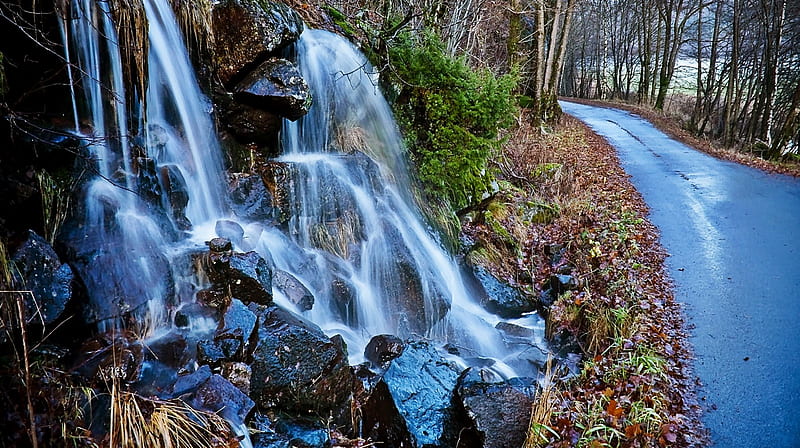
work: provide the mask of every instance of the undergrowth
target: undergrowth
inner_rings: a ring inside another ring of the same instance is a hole
[[[663,268],[664,253],[658,245],[656,229],[645,219],[647,209],[620,167],[612,148],[569,117],[553,129],[534,128],[524,115],[512,132],[497,167],[501,177],[511,184],[501,202],[507,209],[498,216],[508,232],[486,232],[494,237],[478,237],[484,247],[479,254],[502,265],[494,271],[524,281],[521,271],[530,277],[527,287],[533,298],[548,285],[549,279],[567,264],[578,285],[574,289],[560,292],[552,306],[546,307],[548,336],[563,340],[573,340],[584,356],[580,373],[558,387],[544,403],[540,399],[534,407],[526,447],[583,447],[698,446],[703,440],[688,365],[689,356],[680,308],[675,304]],[[508,216],[513,216],[527,228],[514,252],[492,243],[512,233]],[[542,219],[523,219],[526,208],[549,211]],[[513,254],[512,263],[498,261]],[[465,226],[473,236],[482,232]],[[485,219],[479,227],[490,228]]]

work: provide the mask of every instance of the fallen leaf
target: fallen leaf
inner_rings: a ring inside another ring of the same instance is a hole
[[[637,424],[628,425],[625,429],[625,433],[627,438],[631,439],[636,437],[642,434],[643,432],[639,423],[635,423]]]
[[[607,413],[613,417],[618,418],[619,418],[623,415],[624,409],[618,406],[618,405],[617,401],[612,399],[608,404],[606,409]]]

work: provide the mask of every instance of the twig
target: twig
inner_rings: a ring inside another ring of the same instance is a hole
[[[18,296],[16,302],[18,314],[20,318],[20,329],[23,348],[23,357],[25,380],[25,384],[29,422],[30,425],[28,429],[33,448],[38,448],[38,444],[36,424],[33,406],[31,396],[30,367],[27,344],[25,314],[22,302],[21,296]]]

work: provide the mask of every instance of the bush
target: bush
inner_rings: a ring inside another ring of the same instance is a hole
[[[395,103],[395,111],[417,169],[417,173],[427,192],[436,197],[448,201],[455,210],[477,202],[489,190],[494,179],[494,171],[488,163],[502,142],[498,133],[513,122],[516,110],[514,92],[517,77],[509,75],[497,77],[487,70],[472,71],[462,59],[448,56],[441,41],[430,32],[413,37],[407,33],[396,38],[389,50],[393,80],[399,87],[400,92]]]

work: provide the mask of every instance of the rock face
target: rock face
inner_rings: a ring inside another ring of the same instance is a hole
[[[270,58],[248,74],[236,86],[233,90],[235,99],[241,103],[260,109],[274,111],[280,115],[291,120],[295,120],[306,114],[311,104],[311,97],[307,83],[301,76],[296,66],[287,60],[279,58]]]
[[[414,447],[454,447],[458,433],[454,412],[451,406],[459,374],[458,370],[438,353],[435,348],[426,342],[417,341],[408,343],[402,355],[393,360],[383,376],[383,380],[397,410],[404,420],[408,430],[409,438]]]
[[[500,316],[506,318],[511,318],[518,317],[523,313],[535,310],[535,304],[529,300],[517,289],[499,280],[492,275],[484,268],[480,266],[473,267],[475,276],[485,290],[486,294],[482,304],[487,310]]]
[[[17,280],[20,285],[19,289],[29,290],[33,293],[33,297],[29,294],[24,295],[27,317],[30,322],[48,324],[54,322],[63,312],[72,296],[72,283],[74,276],[70,267],[60,262],[58,256],[46,240],[32,231],[29,231],[27,240],[18,248],[12,259],[15,264],[20,276]]]
[[[278,408],[290,412],[327,414],[332,411],[338,413],[346,407],[353,381],[343,344],[326,336],[317,326],[278,307],[251,304],[249,309],[258,316],[258,326],[255,349],[252,354],[252,370],[251,395],[262,409]]]
[[[528,428],[534,388],[534,382],[521,379],[514,379],[507,381],[496,381],[485,377],[481,371],[470,368],[462,374],[458,381],[457,400],[466,415],[477,443],[468,446],[491,448],[515,448],[523,446]]]
[[[289,7],[283,4],[269,1],[225,0],[214,5],[212,13],[212,25],[216,43],[216,55],[217,75],[227,87],[239,75],[270,54],[294,42],[303,30],[303,22],[299,15]]]
[[[246,144],[277,146],[278,142],[278,134],[282,124],[282,119],[277,113],[256,108],[235,102],[231,97],[219,95],[216,98],[216,103],[219,108],[221,121],[237,141]],[[268,156],[277,156],[277,150],[270,150]]]
[[[230,175],[228,187],[228,201],[231,208],[237,216],[245,219],[262,221],[267,220],[276,219],[279,213],[273,203],[273,199],[271,194],[267,189],[261,177],[257,174],[245,173],[235,173]]]

